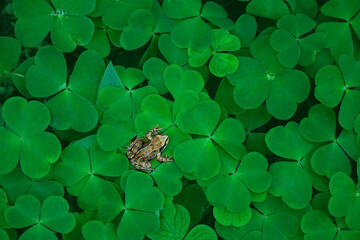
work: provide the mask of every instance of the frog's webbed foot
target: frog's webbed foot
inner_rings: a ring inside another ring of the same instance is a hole
[[[152,134],[157,135],[158,133],[158,131],[162,130],[162,128],[158,128],[158,125],[156,125],[156,127],[150,130],[149,131],[146,135],[146,139],[147,137],[150,141],[152,138]]]
[[[161,152],[157,153],[157,160],[160,162],[169,162],[173,161],[173,157],[171,156],[172,157],[168,157],[166,154],[165,157],[163,157],[159,154],[162,154],[160,153]]]
[[[151,167],[151,163],[147,161],[146,162],[144,161],[140,161],[132,159],[130,162],[137,170],[146,170],[150,171],[150,173],[154,171],[158,171],[156,169],[152,169]]]

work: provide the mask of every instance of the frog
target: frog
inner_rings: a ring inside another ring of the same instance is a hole
[[[164,150],[168,144],[169,140],[169,136],[164,134],[159,134],[158,132],[163,129],[157,126],[150,130],[148,132],[145,137],[135,139],[132,143],[128,146],[126,155],[132,165],[138,170],[147,170],[151,172],[157,170],[151,168],[151,164],[150,161],[156,157],[159,162],[168,162],[173,161],[173,157],[168,157],[167,154],[164,158],[161,154]]]

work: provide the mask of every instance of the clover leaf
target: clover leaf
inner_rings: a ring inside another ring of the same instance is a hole
[[[161,228],[156,232],[148,236],[150,239],[154,240],[177,239],[182,240],[209,239],[207,240],[217,239],[216,233],[209,227],[205,225],[198,225],[191,229],[189,233],[186,235],[189,226],[190,220],[190,216],[187,210],[182,206],[176,203],[176,213],[174,217],[169,217],[165,216],[160,218],[161,224]]]
[[[233,94],[229,94],[229,92],[232,93],[234,90],[234,88],[226,78],[221,81],[221,82],[218,88],[214,99],[218,104],[226,109],[229,114],[237,115],[238,114],[244,111],[244,110],[237,105],[234,100],[233,95]]]
[[[359,2],[351,0],[345,3],[338,0],[332,0],[325,3],[320,9],[323,14],[333,17],[338,18],[344,20],[342,21],[326,22],[319,24],[316,30],[318,32],[324,32],[327,34],[330,47],[330,51],[332,55],[335,59],[339,59],[342,54],[348,54],[352,55],[354,51],[354,44],[352,39],[351,26],[359,38],[360,34],[358,24],[359,26],[360,16],[357,12],[360,7]]]
[[[167,61],[171,64],[175,64],[181,66],[187,64],[189,56],[188,55],[186,49],[183,49],[178,47],[173,43],[169,34],[161,34],[158,40],[158,44],[159,48],[160,51]],[[152,71],[156,71],[156,69],[152,69]],[[155,61],[159,59],[154,58],[153,60],[156,59]],[[161,64],[163,63],[159,63],[157,64]]]
[[[342,172],[338,172],[331,177],[329,185],[331,196],[328,207],[331,214],[336,217],[345,217],[345,221],[347,226],[352,229],[360,230],[359,219],[359,215],[357,214],[360,210],[360,196],[359,191],[357,187],[351,178]]]
[[[178,19],[185,19],[178,23],[171,31],[171,39],[175,45],[181,48],[190,48],[201,50],[208,48],[213,40],[214,37],[210,27],[203,19],[203,18],[209,21],[215,25],[230,30],[233,28],[234,23],[227,16],[227,14],[221,5],[211,1],[207,2],[201,9],[201,1],[195,0],[197,1],[165,1],[163,5],[164,12],[168,17]],[[178,6],[179,12],[175,13],[173,11],[169,11],[170,6]]]
[[[219,155],[214,145],[211,140],[212,139],[230,154],[239,157],[243,155],[242,147],[242,143],[244,140],[244,132],[242,124],[240,122],[227,119],[223,121],[215,132],[214,131],[220,117],[220,109],[216,102],[209,100],[198,101],[194,92],[188,92],[182,96],[187,96],[187,99],[183,98],[182,100],[184,105],[175,105],[181,107],[182,106],[177,115],[175,121],[180,130],[186,133],[196,134],[204,136],[206,138],[199,138],[184,142],[177,146],[174,153],[174,158],[177,165],[181,170],[187,173],[191,173],[194,172],[195,176],[203,180],[209,179],[213,177],[218,173],[220,166],[220,162]],[[227,134],[232,134],[241,140],[238,142],[228,141],[223,137]],[[213,166],[207,169],[201,167],[205,165]],[[239,129],[233,133],[233,129]],[[190,152],[195,152],[196,154],[190,154]],[[174,104],[178,104],[177,100]],[[190,105],[188,101],[192,102]],[[174,111],[176,109],[174,105]]]
[[[156,166],[156,171],[152,172],[151,175],[161,191],[167,195],[172,196],[176,195],[181,192],[182,188],[182,181],[180,180],[183,175],[182,173],[176,166],[173,162],[172,162],[164,164],[160,164],[157,168]]]
[[[269,35],[264,35],[253,42],[252,47],[252,53],[257,60],[247,57],[239,57],[239,67],[236,72],[227,77],[235,88],[233,93],[235,102],[241,107],[247,109],[253,109],[259,107],[266,99],[266,105],[269,112],[272,116],[281,120],[289,119],[296,112],[297,104],[306,99],[310,89],[309,80],[305,73],[295,69],[289,70],[284,70],[274,55],[275,54],[269,45]]]
[[[8,128],[0,127],[0,142],[3,147],[0,151],[0,155],[1,173],[4,174],[8,173],[14,169],[20,160],[20,166],[26,175],[33,178],[40,178],[46,175],[50,170],[51,164],[57,161],[61,152],[61,146],[59,141],[55,135],[44,131],[48,127],[50,120],[50,115],[48,110],[45,105],[37,101],[32,101],[28,102],[24,99],[20,97],[13,97],[6,101],[2,109],[3,118]]]
[[[105,224],[100,221],[96,220],[92,220],[85,223],[82,227],[81,231],[85,239],[89,240],[104,239],[115,240],[117,239],[115,226],[111,223],[107,223]]]
[[[133,171],[131,171],[122,178],[123,183],[121,184],[125,193],[125,211],[117,229],[117,236],[121,239],[143,239],[146,234],[150,234],[156,232],[160,227],[160,221],[158,215],[154,214],[164,205],[164,195],[159,189],[153,186],[153,181],[150,176],[144,173]]]
[[[199,0],[183,0],[185,1],[179,0],[165,0],[162,6],[165,14],[166,15],[171,18],[178,19],[193,17],[197,16],[200,12],[201,6],[201,1]]]
[[[137,131],[145,135],[149,129],[151,129],[157,125],[162,128],[167,129],[172,123],[172,118],[170,110],[168,105],[165,99],[157,95],[153,94],[144,98],[141,105],[142,112],[139,113],[135,121],[135,124]]]
[[[21,47],[19,42],[15,39],[10,37],[0,37],[0,54],[1,52],[0,59],[0,74],[6,73],[10,71],[14,68],[18,61],[19,60]]]
[[[232,30],[234,27],[234,23],[232,19],[228,18],[228,14],[226,10],[219,4],[213,1],[206,1],[201,12],[201,17],[202,17],[221,29]]]
[[[247,13],[249,13],[256,16],[264,17],[272,19],[277,19],[289,13],[289,9],[287,5],[284,1],[280,0],[253,0],[247,5],[246,9]]]
[[[168,92],[168,90],[165,85],[163,78],[163,73],[166,67],[167,67],[167,63],[160,59],[154,57],[150,57],[144,64],[143,67],[143,72],[145,76],[149,79],[149,81],[148,85],[153,87],[157,89],[160,95]],[[166,50],[162,50],[161,51],[162,47],[160,47],[160,39],[159,41],[159,47],[161,52],[165,51]],[[166,59],[167,54],[163,53]],[[172,53],[174,52],[173,50]]]
[[[237,20],[233,31],[235,35],[239,37],[242,46],[245,47],[249,47],[251,43],[254,39],[256,34],[257,28],[257,23],[255,17],[249,14],[242,14]]]
[[[171,37],[174,44],[181,48],[187,48],[192,47],[196,49],[203,49],[209,47],[213,39],[213,35],[209,26],[202,18],[194,17],[196,18],[190,18],[178,23],[171,31]]]
[[[254,203],[255,208],[252,210],[251,219],[246,225],[239,227],[229,226],[225,226],[216,221],[215,225],[216,231],[221,236],[226,239],[274,239],[272,238],[281,239],[287,239],[296,238],[300,231],[300,219],[303,214],[303,211],[295,210],[289,208],[279,199],[269,194],[263,202],[258,203]]]
[[[0,228],[0,235],[1,239],[8,240],[9,240],[9,237],[7,233],[4,229]]]
[[[115,30],[123,30],[127,27],[129,23],[129,19],[134,12],[139,9],[144,9],[149,10],[153,4],[153,0],[141,0],[136,2],[129,0],[121,0],[119,1],[111,0],[109,1],[98,1],[95,9],[91,14],[92,16],[97,17],[102,16],[102,22],[107,26]]]
[[[293,162],[277,162],[271,165],[269,170],[273,177],[273,184],[271,187],[269,192],[275,196],[282,196],[283,201],[292,208],[297,209],[305,208],[310,202],[312,194],[312,187],[310,178],[307,172],[301,167],[303,157],[312,149],[312,144],[306,140],[300,135],[299,126],[296,122],[289,122],[285,127],[279,126],[273,128],[267,133],[265,138],[266,144],[272,152],[281,157],[297,161],[297,163]]]
[[[270,42],[271,46],[278,52],[277,57],[280,63],[286,67],[293,68],[300,60],[300,64],[304,66],[309,65],[315,61],[316,54],[325,47],[326,39],[326,35],[321,32],[315,33],[302,38],[302,36],[312,30],[316,24],[311,18],[304,14],[299,13],[295,15],[286,15],[278,20],[277,25],[279,29],[274,31],[271,35]]]
[[[98,115],[94,106],[96,99],[97,91],[104,68],[104,63],[100,55],[92,50],[85,51],[79,57],[69,81],[67,83],[67,69],[64,56],[57,50],[50,46],[46,46],[39,49],[35,57],[35,65],[31,66],[26,75],[26,86],[30,94],[35,97],[44,98],[54,96],[46,102],[52,116],[51,126],[58,130],[66,130],[71,128],[77,131],[84,132],[92,130],[98,122]],[[42,86],[46,83],[45,87]]]
[[[332,239],[338,240],[343,239],[355,239],[360,237],[360,231],[350,231],[341,229],[335,225],[329,217],[329,216],[318,210],[312,210],[304,215],[301,221],[301,228],[305,234],[305,239],[311,240],[312,239],[325,239],[323,240]]]
[[[251,219],[251,210],[249,206],[251,202],[251,197],[250,190],[253,192],[259,193],[267,191],[270,187],[271,181],[271,175],[267,172],[268,164],[266,158],[258,152],[252,152],[245,155],[239,165],[234,167],[236,169],[231,169],[229,175],[217,179],[209,185],[206,191],[207,200],[214,206],[214,216],[217,221],[224,225],[230,225],[241,226],[246,224]],[[228,220],[231,215],[230,214],[239,215],[235,218],[241,219],[232,222]]]
[[[95,142],[91,146],[89,150],[77,143],[68,146],[62,153],[61,160],[57,165],[55,169],[55,177],[62,185],[66,187],[71,194],[78,197],[78,206],[86,210],[93,211],[97,210],[99,218],[109,221],[117,216],[123,208],[123,204],[120,196],[118,192],[110,182],[103,179],[104,176],[111,177],[119,177],[128,167],[128,161],[125,156],[114,152],[106,152],[100,149]]]
[[[48,34],[50,32],[52,43],[58,49],[65,52],[72,52],[78,45],[82,46],[89,43],[93,36],[95,27],[93,22],[89,18],[85,16],[94,10],[96,4],[96,0],[86,1],[79,1],[75,4],[68,0],[63,1],[53,0],[51,1],[52,7],[47,1],[39,0],[32,2],[31,6],[27,7],[29,3],[25,0],[15,0],[13,4],[15,15],[18,19],[15,26],[15,35],[25,47],[34,47],[40,44]]]
[[[184,90],[189,89],[193,90],[197,93],[198,93],[202,90],[204,86],[204,82],[202,77],[200,73],[194,70],[186,70],[184,71],[180,66],[176,65],[170,65],[165,68],[163,75],[164,81],[167,88],[174,98],[175,99],[179,98],[179,97]]]
[[[301,133],[307,140],[315,142],[327,142],[329,143],[318,148],[314,153],[311,160],[311,165],[315,173],[322,175],[326,175],[330,178],[335,173],[341,171],[350,174],[351,168],[348,158],[343,150],[341,145],[335,140],[336,120],[334,111],[320,104],[319,104],[312,107],[309,111],[309,117],[302,120],[299,127]]]
[[[240,49],[240,42],[236,35],[230,35],[228,31],[223,29],[214,29],[212,30],[214,37],[212,44],[212,51],[209,47],[201,50],[191,49],[191,47],[188,51],[190,57],[189,60],[189,65],[195,67],[199,67],[203,65],[211,58],[209,65],[209,69],[215,76],[219,77],[223,77],[236,71],[239,65],[238,60],[234,55],[227,53],[222,53],[225,51],[236,51]]]
[[[129,18],[129,24],[123,31],[120,38],[120,43],[123,48],[127,50],[133,50],[143,46],[148,42],[153,34],[154,18],[151,12],[147,10],[143,9],[138,9],[132,13],[132,14]]]
[[[10,227],[19,228],[31,227],[22,234],[21,239],[58,239],[54,233],[69,233],[75,226],[75,218],[72,213],[69,212],[69,205],[64,198],[56,196],[52,196],[45,199],[41,206],[39,199],[31,195],[23,195],[17,199],[14,206],[9,207],[5,212],[5,218]]]

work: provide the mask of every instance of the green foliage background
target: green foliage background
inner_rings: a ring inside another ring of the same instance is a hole
[[[0,239],[43,240],[114,239],[191,240],[237,239],[246,240],[313,240],[360,240],[360,195],[358,183],[360,176],[360,61],[360,1],[356,0],[202,0],[4,0],[0,5]],[[174,162],[162,163],[152,160],[153,173],[136,171],[126,157],[126,148],[134,138],[143,136],[157,125],[164,130],[160,132],[169,136],[170,142],[163,153],[174,158]]]

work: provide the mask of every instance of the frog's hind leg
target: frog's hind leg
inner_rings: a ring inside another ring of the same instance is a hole
[[[162,153],[159,153],[161,152],[157,153],[157,160],[160,162],[168,162],[173,161],[173,157],[171,157],[173,156],[169,157],[167,155],[164,157],[163,158],[160,154]]]
[[[157,135],[158,133],[158,131],[162,130],[162,128],[158,128],[158,125],[156,125],[156,127],[150,130],[149,131],[146,135],[146,139],[147,137],[150,141],[152,138],[152,134]]]
[[[137,139],[130,144],[127,149],[127,153],[126,154],[129,159],[134,158],[136,153],[142,148],[144,144],[143,141],[144,138],[139,138],[141,139]]]
[[[156,169],[152,169],[151,167],[151,163],[147,161],[141,161],[132,159],[130,162],[136,169],[141,170],[147,170],[151,172],[154,171],[156,171]]]

